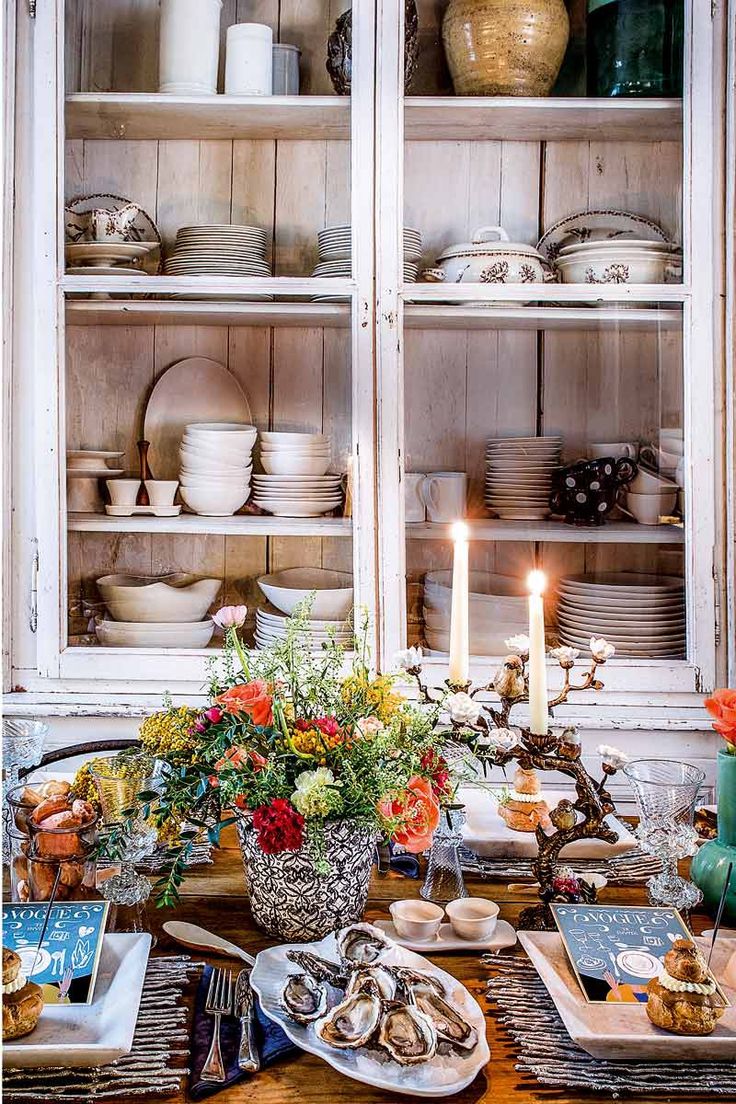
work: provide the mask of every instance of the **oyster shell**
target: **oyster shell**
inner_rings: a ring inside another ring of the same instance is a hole
[[[437,1047],[437,1035],[431,1019],[414,1004],[406,1005],[395,1002],[384,1005],[385,1011],[380,1025],[378,1042],[398,1064],[411,1065],[427,1061],[435,1055]]]
[[[445,988],[443,982],[433,974],[424,974],[410,967],[397,965],[387,967],[395,978],[397,982],[397,996],[401,997],[405,1003],[411,1003],[411,993],[414,986],[428,987],[440,997],[446,997]]]
[[[342,930],[336,935],[337,948],[341,956],[348,964],[369,965],[377,962],[386,955],[391,945],[379,930],[368,924],[356,924]]]
[[[395,996],[397,988],[397,982],[393,973],[388,969],[379,965],[359,967],[355,970],[349,980],[345,991],[348,996],[358,992],[366,992],[373,993],[385,1000],[392,1000]]]
[[[314,1021],[325,1013],[327,1002],[327,994],[325,986],[307,973],[290,974],[282,991],[281,1001],[289,1016],[297,1022],[304,1024]]]
[[[352,966],[332,962],[308,951],[296,950],[290,950],[285,953],[288,960],[300,966],[303,971],[319,982],[327,983],[335,988],[344,989],[352,971]]]
[[[366,1044],[374,1033],[381,1018],[382,1002],[376,995],[366,992],[358,992],[348,997],[315,1023],[315,1032],[324,1042],[333,1047],[341,1049],[356,1049]]]
[[[411,1002],[431,1020],[438,1038],[451,1044],[458,1049],[471,1052],[478,1043],[478,1035],[476,1029],[464,1019],[460,1012],[439,995],[429,986],[415,985],[411,991]]]

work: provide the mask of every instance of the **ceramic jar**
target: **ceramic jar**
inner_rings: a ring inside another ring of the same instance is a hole
[[[216,94],[219,56],[221,0],[161,0],[161,13],[159,59],[159,92],[177,95],[203,95]]]
[[[703,893],[705,907],[712,916],[716,914],[729,865],[736,862],[736,756],[723,749],[719,749],[717,759],[717,792],[718,798],[717,815],[718,837],[703,844],[692,859],[691,868],[691,878]],[[724,908],[723,923],[731,925],[736,924],[736,876],[732,876]]]
[[[564,0],[450,0],[443,22],[443,42],[456,94],[463,96],[479,95],[544,96],[549,94],[557,78],[565,53],[569,36],[569,19]]]
[[[227,31],[226,46],[225,91],[226,95],[253,96],[268,96],[272,94],[273,31],[269,25],[254,23],[240,23],[231,25]]]

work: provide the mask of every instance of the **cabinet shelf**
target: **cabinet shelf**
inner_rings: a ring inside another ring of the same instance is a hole
[[[405,302],[445,304],[461,303],[467,305],[477,302],[498,303],[577,304],[594,309],[596,303],[657,305],[682,303],[690,297],[690,288],[682,284],[554,284],[434,283],[403,283],[400,293]]]
[[[352,534],[352,518],[283,518],[270,516],[236,515],[229,517],[208,517],[186,514],[170,518],[160,518],[144,515],[125,517],[112,517],[105,514],[90,514],[68,514],[67,529],[73,532],[98,532],[217,535],[227,536],[351,538]]]
[[[178,276],[141,274],[126,276],[62,275],[60,284],[64,293],[132,295],[206,295],[213,301],[227,301],[229,297],[256,295],[275,295],[288,297],[337,296],[350,297],[356,285],[352,279],[334,278],[319,279],[307,276],[293,277],[280,276],[251,278],[220,276]],[[206,300],[175,300],[187,304],[206,302]],[[234,304],[242,304],[248,300],[231,299]],[[257,305],[262,306],[264,302],[256,300]]]
[[[484,541],[625,544],[684,544],[684,527],[676,525],[648,526],[626,521],[613,521],[599,527],[577,527],[556,520],[522,522],[488,518],[467,520],[471,541]],[[406,535],[408,539],[451,541],[449,524],[427,522],[406,524]]]
[[[512,304],[496,307],[484,306],[478,307],[464,303],[446,304],[428,303],[424,304],[407,304],[404,313],[405,326],[409,329],[513,330],[613,330],[644,331],[679,330],[682,326],[682,312],[677,306],[662,308],[604,306],[598,307],[573,306],[519,307]]]
[[[249,97],[215,96],[172,96],[155,93],[77,93],[66,97],[66,134],[68,138],[134,140],[179,139],[202,140],[240,139],[345,140],[350,139],[350,98],[334,96]],[[405,100],[405,136],[410,141],[473,140],[562,141],[566,140],[659,141],[680,139],[682,131],[682,101],[675,99],[618,100],[575,98],[432,97],[410,97]]]
[[[199,140],[268,139],[309,140],[347,140],[350,136],[351,98],[334,96],[275,96],[271,97],[197,96],[176,96],[154,93],[77,93],[66,97],[66,137],[76,139],[162,140],[181,139]]]

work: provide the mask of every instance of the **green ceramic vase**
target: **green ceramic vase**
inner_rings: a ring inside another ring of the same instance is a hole
[[[720,749],[718,756],[717,788],[718,800],[718,838],[704,844],[693,858],[691,866],[691,878],[704,894],[704,906],[711,914],[715,914],[721,897],[729,863],[735,863],[724,911],[723,922],[732,925],[736,922],[736,755]]]

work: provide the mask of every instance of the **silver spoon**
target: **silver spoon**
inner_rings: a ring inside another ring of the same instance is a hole
[[[225,956],[240,959],[252,966],[255,964],[255,957],[236,945],[221,937],[197,925],[184,922],[170,921],[163,924],[163,930],[177,942],[183,945],[197,950],[208,951]]]

